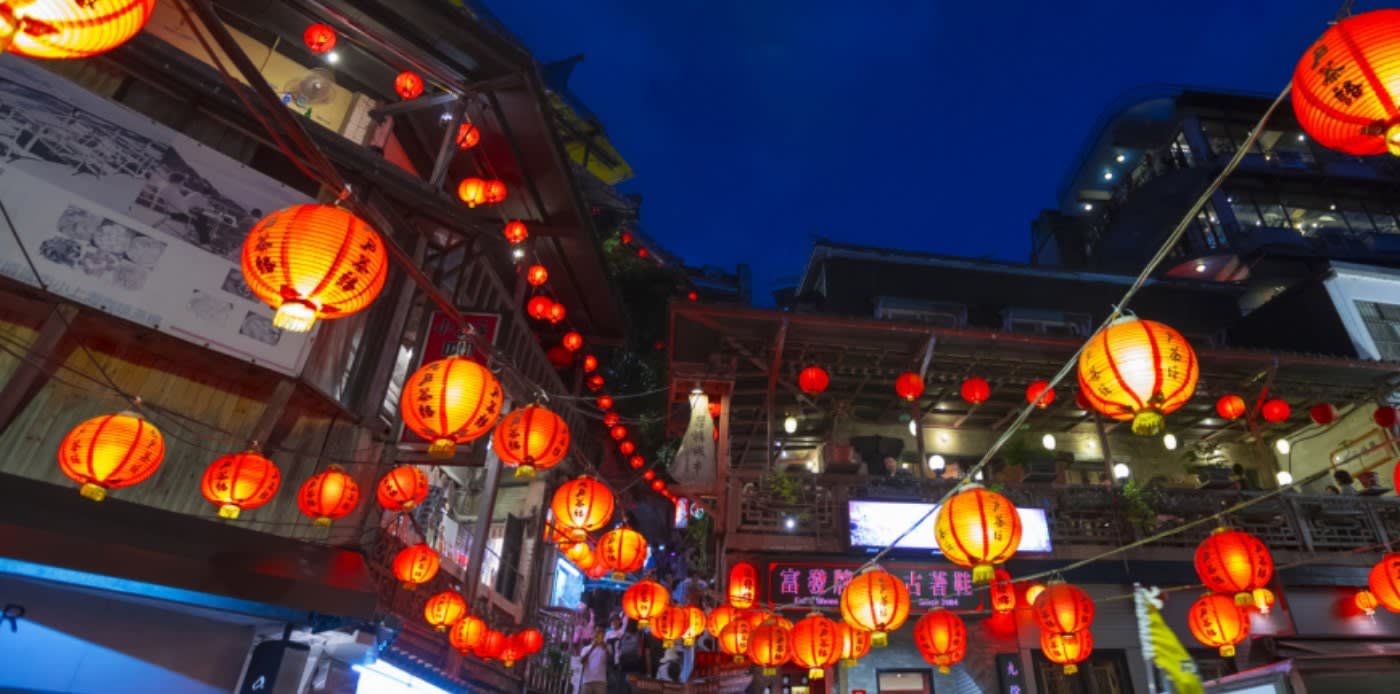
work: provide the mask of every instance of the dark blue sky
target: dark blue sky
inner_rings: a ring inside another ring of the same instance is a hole
[[[1339,3],[1332,0],[1156,0],[1000,1],[868,0],[857,2],[766,0],[488,0],[491,10],[545,62],[584,52],[588,59],[575,70],[570,88],[600,116],[615,143],[637,172],[624,190],[644,193],[643,227],[690,264],[753,265],[756,303],[766,304],[777,280],[800,273],[814,235],[858,243],[1025,261],[1031,221],[1043,207],[1053,206],[1059,184],[1103,111],[1124,91],[1143,85],[1173,83],[1275,94],[1287,82],[1302,50],[1324,30]],[[1356,12],[1382,6],[1362,0]]]

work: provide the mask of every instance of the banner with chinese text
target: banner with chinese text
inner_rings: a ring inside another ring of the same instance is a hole
[[[776,609],[797,609],[809,607],[839,608],[841,590],[854,578],[861,563],[821,563],[775,562],[768,565],[769,605]],[[911,608],[914,612],[922,612],[938,607],[955,610],[972,610],[980,608],[985,591],[979,592],[973,589],[971,569],[943,564],[911,563],[882,563],[882,567],[892,575],[903,580],[910,592]]]
[[[716,455],[714,422],[709,413],[708,398],[703,394],[696,393],[689,398],[691,409],[688,426],[670,469],[677,486],[691,492],[711,489],[716,481]]]

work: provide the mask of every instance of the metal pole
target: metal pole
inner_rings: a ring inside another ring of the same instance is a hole
[[[464,596],[470,609],[474,610],[480,579],[480,574],[498,492],[501,472],[503,465],[499,460],[487,463],[485,487],[482,491],[483,497],[478,513],[468,554],[468,563],[465,574]]]

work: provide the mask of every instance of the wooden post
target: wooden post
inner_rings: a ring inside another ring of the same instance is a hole
[[[49,378],[52,371],[61,361],[62,355],[58,349],[79,309],[69,304],[60,304],[55,306],[42,325],[34,342],[29,348],[13,374],[0,392],[0,433],[8,428]]]

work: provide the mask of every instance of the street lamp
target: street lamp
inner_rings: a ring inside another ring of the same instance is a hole
[[[942,472],[946,466],[946,462],[943,456],[939,454],[932,454],[928,460],[929,469],[935,472]]]
[[[783,425],[784,431],[789,434],[795,433],[798,427],[798,419],[794,416],[787,416],[784,420]]]
[[[1042,438],[1042,444],[1045,449],[1053,451],[1056,447],[1056,440],[1053,434],[1047,432]]]
[[[1167,433],[1163,435],[1162,440],[1164,446],[1167,450],[1172,451],[1177,449],[1179,443],[1177,437],[1171,433]]]

